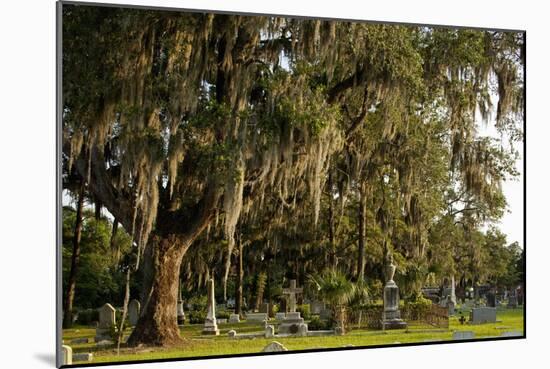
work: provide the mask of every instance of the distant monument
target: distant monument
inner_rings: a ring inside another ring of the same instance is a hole
[[[307,335],[307,325],[304,321],[300,314],[300,312],[296,312],[296,294],[303,293],[303,288],[296,288],[296,280],[290,280],[290,288],[283,288],[283,294],[288,295],[288,303],[289,311],[286,315],[279,326],[279,333],[288,334]]]
[[[216,320],[215,313],[215,306],[214,281],[212,278],[207,281],[207,292],[208,296],[207,309],[207,314],[204,325],[203,329],[202,334],[211,335],[219,335],[219,331]]]
[[[400,316],[399,303],[399,289],[393,279],[396,268],[391,257],[390,258],[390,263],[387,267],[387,277],[388,279],[384,288],[384,297],[383,295],[384,308],[382,320],[382,329],[403,329],[407,327],[407,323],[402,320]]]

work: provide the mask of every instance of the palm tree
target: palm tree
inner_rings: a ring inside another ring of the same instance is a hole
[[[309,276],[309,282],[318,297],[329,304],[333,310],[333,316],[336,323],[335,331],[339,334],[345,334],[346,307],[353,301],[357,299],[362,299],[362,296],[368,296],[368,292],[364,283],[355,284],[347,278],[347,276],[339,271],[331,269],[319,276]]]

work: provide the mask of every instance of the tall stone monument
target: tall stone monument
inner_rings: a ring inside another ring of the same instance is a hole
[[[393,279],[395,273],[396,267],[390,258],[390,264],[388,265],[386,270],[388,279],[384,288],[383,303],[384,301],[384,308],[382,320],[382,326],[383,330],[388,329],[403,329],[407,327],[407,323],[402,320],[400,316],[399,303],[399,289]]]
[[[279,333],[286,334],[303,334],[304,331],[307,335],[307,324],[304,323],[304,319],[301,317],[300,312],[296,312],[296,294],[303,293],[303,289],[296,287],[296,280],[290,280],[290,288],[283,288],[283,294],[288,296],[288,306],[289,312],[287,312],[285,317],[279,326]]]
[[[208,296],[207,309],[207,314],[202,332],[202,334],[209,335],[219,335],[219,331],[216,320],[215,313],[215,306],[214,281],[212,278],[207,281],[207,292]]]

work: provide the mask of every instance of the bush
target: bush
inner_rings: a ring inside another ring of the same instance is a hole
[[[322,320],[317,316],[313,316],[311,320],[308,323],[308,330],[316,331],[317,330],[327,330],[331,329],[333,323],[329,320]]]
[[[191,297],[188,301],[188,303],[191,307],[191,310],[199,311],[206,310],[207,304],[207,296],[205,295],[201,295],[199,296],[195,296]]]
[[[422,316],[429,311],[432,305],[432,301],[426,298],[419,294],[414,297],[414,300],[409,301],[405,303],[405,307],[408,311],[410,318],[417,319]]]
[[[207,314],[208,313],[204,310],[201,310],[197,311],[190,311],[188,315],[189,317],[189,323],[192,324],[204,324]]]
[[[224,310],[217,312],[216,316],[218,320],[219,319],[229,319],[230,315],[230,313],[228,311]]]
[[[311,317],[310,305],[308,304],[305,304],[301,305],[297,305],[296,310],[296,311],[301,313],[302,318],[306,319],[304,320],[309,320]]]

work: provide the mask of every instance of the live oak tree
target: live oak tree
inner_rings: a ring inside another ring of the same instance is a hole
[[[422,27],[387,26],[345,22],[125,9],[65,6],[63,21],[63,162],[64,174],[78,173],[88,191],[132,237],[136,259],[133,269],[143,274],[142,313],[128,344],[170,345],[180,341],[175,310],[181,264],[191,248],[212,248],[209,252],[190,251],[205,258],[198,276],[211,273],[209,266],[220,252],[224,299],[236,242],[249,232],[236,232],[239,224],[247,231],[252,223],[268,223],[256,239],[278,246],[284,231],[300,255],[315,251],[315,244],[329,242],[330,268],[336,269],[339,252],[347,250],[349,204],[356,204],[359,230],[359,262],[353,265],[359,279],[365,276],[366,214],[371,213],[386,255],[395,252],[411,263],[424,257],[430,226],[443,210],[444,194],[459,185],[466,191],[468,201],[484,204],[492,201],[503,178],[501,163],[508,159],[475,135],[476,112],[489,119],[491,92],[498,95],[496,127],[518,139],[517,125],[522,109],[522,37],[501,32],[438,30]],[[207,241],[209,231],[225,241],[216,244]]]

